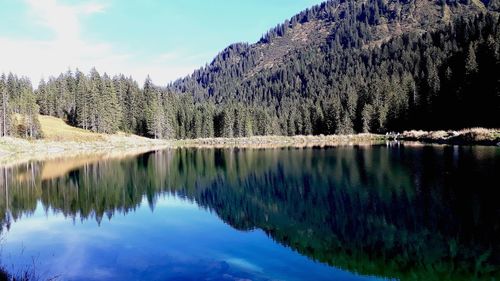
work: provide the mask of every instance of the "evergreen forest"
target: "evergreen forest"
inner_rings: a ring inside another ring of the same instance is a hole
[[[239,43],[230,46],[217,55],[211,63],[197,70],[191,75],[161,87],[153,84],[148,77],[143,85],[122,74],[114,76],[93,69],[88,73],[71,70],[39,82],[35,89],[28,79],[10,73],[0,76],[0,136],[15,136],[27,138],[42,138],[38,114],[60,117],[70,125],[100,133],[126,132],[152,138],[173,139],[224,137],[242,137],[258,135],[290,135],[349,134],[366,132],[379,133],[412,129],[432,130],[477,127],[498,128],[500,124],[500,24],[498,1],[452,1],[378,0],[356,1],[332,0],[302,12],[269,31],[255,44]]]

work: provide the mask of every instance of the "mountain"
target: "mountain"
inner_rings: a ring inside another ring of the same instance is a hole
[[[478,1],[473,1],[468,4],[464,4],[459,1],[366,1],[348,1],[334,0],[313,7],[291,18],[270,31],[256,44],[237,43],[226,48],[209,65],[198,70],[188,77],[177,81],[173,84],[174,88],[183,92],[190,92],[200,97],[224,95],[238,91],[242,85],[259,73],[268,70],[275,73],[284,67],[283,63],[300,60],[301,57],[310,53],[320,53],[325,55],[332,45],[339,44],[344,49],[358,49],[380,47],[382,43],[406,33],[423,33],[440,28],[453,19],[459,16],[478,13],[486,9],[485,3]]]
[[[135,81],[122,75],[111,77],[105,73],[101,75],[94,69],[87,75],[70,71],[42,82],[34,92],[29,82],[14,75],[0,76],[0,135],[38,137],[37,105],[41,114],[62,118],[72,125],[100,133],[122,131],[155,138],[171,138],[244,137],[256,135],[323,135],[368,132],[381,133],[414,129],[435,130],[477,127],[500,128],[500,0],[332,0],[306,10],[270,30],[255,44],[240,43],[231,45],[217,55],[211,63],[165,87],[157,87],[148,78],[141,89]],[[16,121],[11,118],[15,113],[24,116]]]
[[[272,29],[255,44],[237,43],[226,48],[208,65],[169,85],[169,91],[191,95],[200,103],[209,101],[219,106],[233,105],[237,112],[240,103],[245,107],[266,108],[267,122],[271,127],[260,133],[294,134],[345,133],[368,131],[384,132],[388,130],[456,128],[472,126],[500,126],[496,113],[500,112],[500,103],[498,93],[498,47],[499,43],[498,22],[499,1],[468,1],[374,0],[356,1],[332,0],[306,10]],[[467,61],[473,70],[466,78]],[[474,115],[463,118],[464,109]]]

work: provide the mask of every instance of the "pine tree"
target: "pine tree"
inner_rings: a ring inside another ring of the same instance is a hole
[[[246,137],[251,137],[254,135],[253,122],[254,118],[252,113],[251,110],[247,109],[245,113],[244,126],[243,136]]]
[[[88,100],[89,110],[89,122],[88,126],[91,131],[101,133],[99,125],[101,124],[101,118],[102,118],[101,114],[105,109],[105,105],[100,102],[100,97],[103,91],[102,82],[100,75],[94,67],[91,71],[90,76],[87,100]]]
[[[4,136],[8,136],[10,133],[10,114],[9,98],[6,86],[6,78],[4,74],[0,77],[0,137]]]
[[[99,103],[103,104],[102,110],[103,111],[99,113],[101,117],[100,131],[104,133],[116,133],[118,130],[121,122],[122,112],[115,89],[114,85],[112,81],[106,73],[103,76],[103,91],[99,98]]]
[[[36,98],[32,90],[33,89],[27,89],[26,94],[26,107],[25,111],[26,127],[27,135],[26,133],[27,138],[38,138],[42,137],[41,126],[38,119],[39,107],[36,103]]]
[[[213,138],[215,134],[214,129],[214,121],[215,107],[212,103],[207,103],[202,106],[203,111],[202,116],[203,120],[202,121],[202,132],[203,130],[202,136],[206,138]]]
[[[230,104],[223,109],[222,113],[221,132],[221,136],[226,138],[230,138],[234,137],[234,110]]]
[[[368,104],[366,104],[362,112],[362,131],[365,133],[369,133],[371,130],[372,126],[371,126],[373,118],[374,111],[372,105]]]
[[[470,76],[476,73],[478,69],[478,65],[477,63],[474,45],[471,42],[468,49],[466,60],[465,63],[466,76]]]
[[[146,99],[146,116],[147,134],[156,139],[168,138],[171,130],[166,117],[165,109],[162,102],[162,96],[160,92],[153,84],[149,76],[148,76],[144,84],[144,96]]]
[[[78,81],[76,87],[76,125],[86,130],[90,129],[91,117],[91,105],[92,107],[90,96],[89,83],[87,77],[82,73],[77,73]]]
[[[39,82],[38,88],[36,92],[37,100],[37,104],[39,105],[40,109],[40,114],[45,115],[50,115],[49,106],[49,98],[47,94],[47,85],[44,79],[41,79],[40,84]]]

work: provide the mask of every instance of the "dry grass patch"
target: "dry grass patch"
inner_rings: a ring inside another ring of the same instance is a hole
[[[43,134],[45,140],[52,141],[70,141],[81,142],[102,141],[106,138],[101,134],[94,133],[89,131],[74,127],[68,125],[61,119],[53,117],[40,115],[39,118],[40,123]]]
[[[130,134],[120,133],[112,135],[94,133],[81,129],[69,126],[62,119],[46,116],[39,116],[40,123],[44,138],[37,140],[26,140],[18,138],[8,137],[4,137],[0,138],[0,165],[31,161],[32,160],[42,160],[79,155],[91,155],[116,152],[121,154],[133,151],[139,151],[144,152],[167,147],[171,142],[163,140],[154,140]]]

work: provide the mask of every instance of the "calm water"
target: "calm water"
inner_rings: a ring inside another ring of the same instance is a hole
[[[491,147],[380,145],[380,146],[303,149],[248,150],[188,149],[168,150],[115,160],[107,160],[87,158],[24,164],[16,167],[0,168],[1,261],[10,272],[34,267],[41,278],[57,276],[64,280],[403,280],[498,280],[500,259],[500,207],[498,195],[500,186],[500,149]]]

